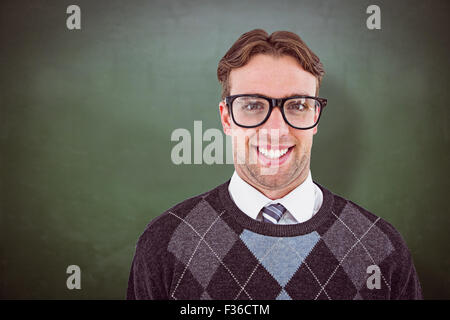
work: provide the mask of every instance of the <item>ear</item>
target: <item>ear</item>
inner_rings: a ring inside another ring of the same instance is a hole
[[[316,134],[318,129],[318,125],[316,125],[313,129],[313,135],[315,135]]]
[[[228,111],[229,111],[227,105],[226,107],[225,101],[221,101],[219,105],[220,116],[222,125],[223,127],[224,133],[231,136],[231,123],[232,121],[231,116]]]

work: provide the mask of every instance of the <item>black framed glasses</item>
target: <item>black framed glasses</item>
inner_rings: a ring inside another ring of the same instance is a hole
[[[318,123],[323,109],[327,104],[327,99],[318,97],[300,95],[279,99],[272,98],[256,94],[240,94],[225,97],[225,102],[231,112],[233,121],[240,127],[249,128],[253,128],[261,125],[267,121],[275,107],[279,107],[282,115],[287,124],[294,128],[304,130],[315,127]]]

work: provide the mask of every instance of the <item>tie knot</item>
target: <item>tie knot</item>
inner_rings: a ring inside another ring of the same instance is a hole
[[[276,224],[280,219],[286,210],[286,209],[282,204],[278,203],[274,204],[271,204],[262,208],[263,221]]]

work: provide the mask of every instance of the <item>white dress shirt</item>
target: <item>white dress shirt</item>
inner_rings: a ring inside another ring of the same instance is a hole
[[[294,224],[304,222],[310,219],[321,207],[323,200],[323,195],[321,189],[312,181],[311,170],[305,181],[288,194],[282,198],[274,200],[269,199],[263,194],[245,181],[234,170],[228,189],[231,197],[239,209],[250,217],[258,221],[262,221],[262,215],[261,210],[263,207],[273,203],[280,203],[287,209],[277,224]]]

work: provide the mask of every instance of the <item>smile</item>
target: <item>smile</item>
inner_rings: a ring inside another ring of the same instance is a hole
[[[295,146],[295,145],[291,146],[280,146],[277,148],[270,147],[266,148],[260,146],[256,147],[259,161],[263,166],[280,166],[286,162],[289,158],[291,153]]]
[[[277,159],[279,158],[288,152],[289,148],[279,149],[270,149],[270,150],[263,148],[259,147],[258,150],[258,151],[266,157],[270,159]]]

